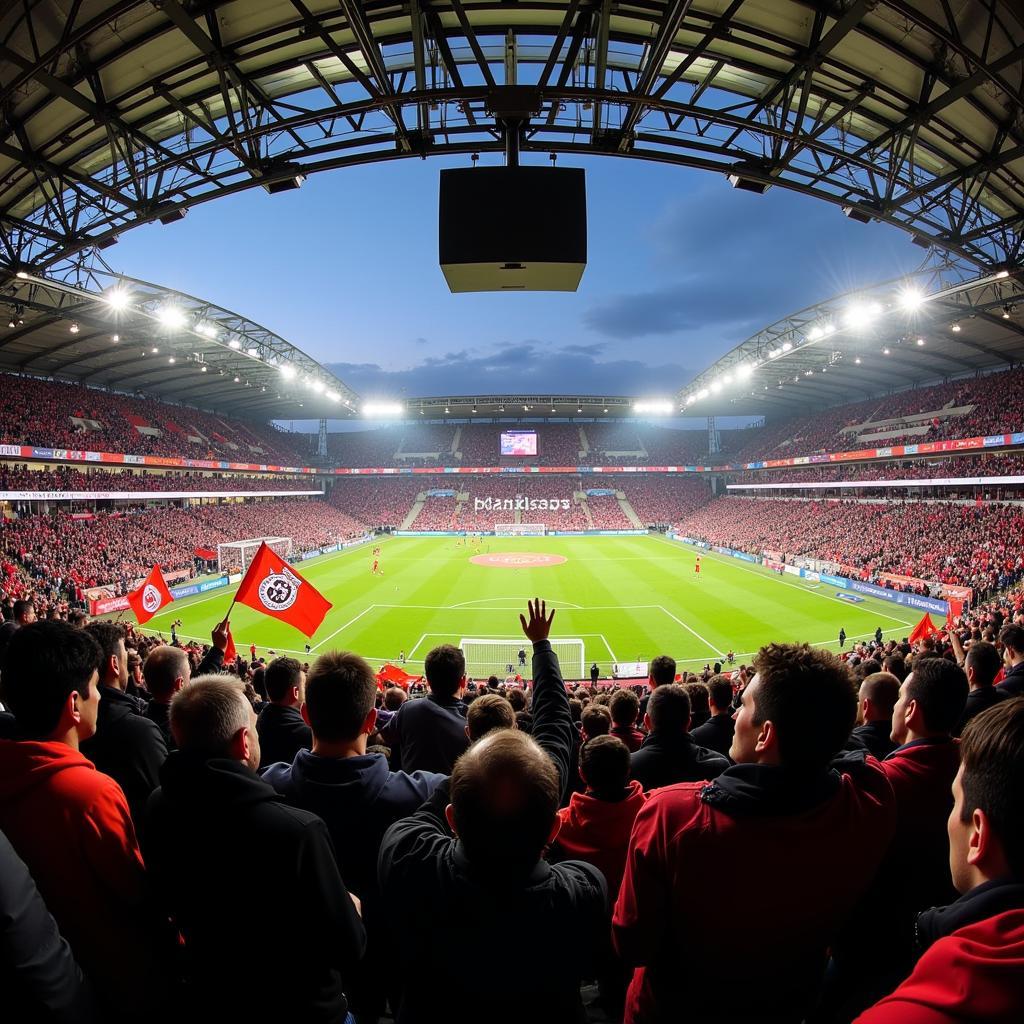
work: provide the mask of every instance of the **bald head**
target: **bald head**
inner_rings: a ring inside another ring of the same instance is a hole
[[[874,672],[863,679],[859,689],[859,697],[865,723],[880,720],[891,721],[892,711],[899,697],[900,680],[894,674],[887,672]]]
[[[170,700],[176,692],[189,683],[191,672],[188,656],[182,648],[164,645],[155,648],[149,652],[143,667],[143,674],[146,687],[155,699],[166,702]]]
[[[553,834],[561,789],[559,775],[552,760],[531,738],[521,731],[498,729],[474,744],[457,762],[452,774],[450,820],[470,861],[481,866],[500,866],[513,871],[528,871],[535,865]]]

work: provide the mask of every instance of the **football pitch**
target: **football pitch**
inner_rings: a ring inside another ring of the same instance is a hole
[[[834,589],[704,551],[699,579],[694,572],[696,549],[657,535],[626,537],[579,537],[481,538],[479,546],[460,544],[455,537],[393,538],[382,542],[381,575],[371,574],[371,546],[357,547],[297,564],[298,570],[334,604],[310,643],[310,657],[331,649],[354,650],[377,667],[405,652],[408,671],[419,672],[431,647],[468,638],[523,642],[518,617],[528,598],[541,597],[557,610],[551,637],[583,640],[586,666],[596,661],[605,676],[613,663],[643,661],[665,652],[692,671],[734,650],[737,664],[746,662],[768,641],[806,641],[836,650],[839,627],[846,629],[848,644],[871,637],[879,626],[887,637],[906,637],[919,617],[911,610],[869,598],[856,605],[837,598]],[[223,618],[236,587],[176,602],[148,623],[145,630],[169,636],[171,621],[181,619],[178,637],[208,642],[214,625]],[[306,637],[291,627],[237,604],[230,619],[239,654],[255,643],[261,657],[272,651],[305,657]],[[489,670],[502,674],[506,658]]]

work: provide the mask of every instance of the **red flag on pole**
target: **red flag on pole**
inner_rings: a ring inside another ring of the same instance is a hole
[[[316,632],[332,605],[299,574],[263,542],[250,565],[234,600],[279,620],[286,622],[310,637]]]
[[[144,624],[165,606],[174,600],[162,575],[159,565],[155,565],[147,578],[139,588],[127,595],[128,602],[139,624]]]
[[[912,643],[925,639],[933,635],[938,635],[940,631],[935,627],[931,620],[929,613],[926,612],[910,634],[908,640]]]
[[[947,622],[952,624],[959,620],[963,613],[964,605],[964,600],[950,597],[948,599],[949,608],[947,616]]]

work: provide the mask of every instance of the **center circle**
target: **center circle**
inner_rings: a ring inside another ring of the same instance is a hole
[[[562,564],[568,561],[566,557],[559,555],[524,552],[503,552],[505,553],[484,554],[472,556],[469,561],[474,564],[491,567],[506,568],[529,568],[544,567]]]

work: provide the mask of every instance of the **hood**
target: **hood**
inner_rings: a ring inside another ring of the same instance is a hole
[[[304,805],[318,805],[335,800],[349,808],[369,805],[376,801],[387,782],[390,774],[387,761],[383,754],[376,753],[347,758],[325,757],[300,749],[291,765],[273,765],[260,776],[281,793],[293,787],[302,791]]]
[[[841,754],[827,767],[816,772],[792,771],[777,765],[743,764],[732,765],[700,791],[701,801],[736,818],[794,815],[804,813],[827,801],[838,792],[843,774],[849,774],[856,780],[862,773],[874,771],[866,766],[867,751],[860,750]]]
[[[212,809],[218,813],[228,803],[234,808],[283,801],[270,785],[263,781],[249,768],[240,762],[225,758],[207,759],[190,752],[172,751],[159,771],[163,796],[170,803],[186,804],[197,810]]]
[[[38,787],[44,785],[59,772],[71,769],[85,769],[95,771],[95,766],[83,755],[65,743],[27,740],[22,741],[0,740],[0,801],[17,799],[26,796]]]
[[[1007,880],[993,880],[978,886],[963,895],[952,904],[927,910],[918,915],[915,932],[915,937],[919,953],[929,948],[934,942],[962,928],[1013,909],[1024,911],[1024,883]]]
[[[565,824],[571,827],[591,827],[597,824],[609,829],[613,835],[619,835],[624,826],[628,832],[640,808],[647,798],[639,781],[633,780],[627,784],[626,795],[623,799],[613,802],[598,799],[589,793],[573,793],[568,807],[565,811]]]

